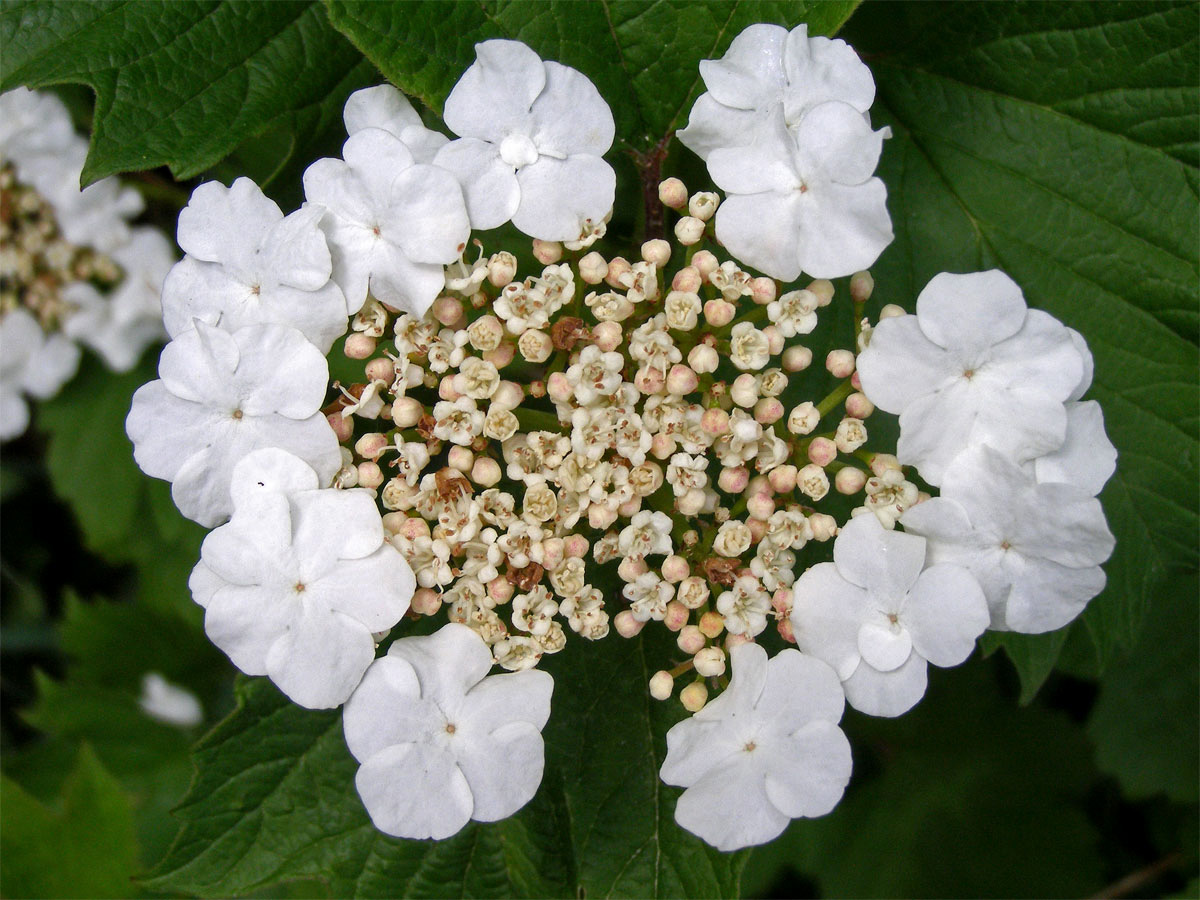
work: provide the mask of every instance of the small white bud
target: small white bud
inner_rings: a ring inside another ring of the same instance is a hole
[[[357,470],[358,485],[365,488],[372,489],[378,488],[384,481],[384,477],[380,466],[376,463],[372,461],[364,461],[358,465]]]
[[[553,352],[553,343],[549,335],[537,330],[530,329],[522,333],[518,341],[518,349],[523,359],[534,364],[545,362]]]
[[[702,283],[699,271],[693,266],[686,266],[678,271],[673,278],[671,286],[673,290],[688,293],[698,293]]]
[[[704,707],[707,701],[708,691],[703,682],[697,681],[686,686],[680,693],[680,702],[689,712],[696,713]]]
[[[498,483],[501,477],[501,469],[497,461],[488,457],[479,457],[474,460],[470,473],[470,478],[474,483],[483,487],[490,487]]]
[[[666,388],[668,393],[678,396],[684,396],[691,393],[697,389],[699,382],[697,374],[693,369],[685,365],[675,364],[669,371],[666,381]]]
[[[622,326],[617,322],[607,321],[596,324],[592,330],[593,341],[602,352],[610,352],[616,349],[621,344],[623,337]]]
[[[491,399],[492,408],[498,407],[511,410],[519,406],[524,396],[522,385],[512,381],[502,381],[497,388]]]
[[[713,192],[699,192],[691,196],[688,202],[688,211],[691,216],[706,222],[715,214],[720,201],[719,196]]]
[[[836,520],[830,515],[819,513],[815,513],[809,517],[809,523],[815,540],[822,542],[826,541],[835,536],[838,531]]]
[[[684,207],[688,202],[688,194],[686,186],[679,178],[670,177],[659,184],[659,199],[667,207],[678,210]]]
[[[461,301],[451,296],[441,296],[432,304],[431,313],[436,320],[445,326],[452,327],[462,319],[463,313],[463,305]]]
[[[852,351],[843,349],[834,349],[827,354],[825,365],[830,374],[837,378],[847,378],[855,372],[855,356]]]
[[[705,318],[709,325],[715,328],[723,327],[732,321],[736,313],[736,308],[730,303],[721,299],[714,299],[706,302],[703,309]]]
[[[514,255],[507,251],[500,251],[491,257],[487,265],[488,277],[489,282],[495,287],[501,288],[506,286],[513,281],[517,271],[517,261]]]
[[[699,344],[690,350],[687,358],[689,366],[696,372],[700,374],[708,374],[716,371],[719,364],[719,356],[715,348],[707,344]]]
[[[551,265],[557,263],[562,257],[563,251],[563,247],[561,243],[554,241],[545,241],[534,238],[532,246],[532,251],[535,258],[544,265]]]
[[[677,645],[681,651],[690,655],[694,655],[705,646],[706,640],[699,628],[694,625],[685,625],[680,631],[677,641]]]
[[[902,307],[895,304],[887,304],[880,310],[879,317],[880,321],[889,318],[904,316],[908,312]]]
[[[792,433],[798,435],[806,435],[812,432],[820,421],[820,415],[812,401],[806,401],[793,409],[789,415],[787,423],[788,430]]]
[[[344,343],[344,350],[345,356],[351,359],[367,359],[374,353],[377,345],[376,340],[363,333],[355,332],[347,336]]]
[[[464,446],[454,445],[448,452],[447,465],[452,468],[465,474],[472,470],[474,462],[474,454],[468,447]]]
[[[754,302],[759,305],[766,305],[775,300],[777,293],[777,288],[775,283],[772,279],[760,276],[753,279],[751,283],[752,293],[751,295]]]
[[[619,612],[613,618],[612,622],[613,626],[620,636],[627,638],[631,638],[637,635],[642,629],[645,623],[637,620],[634,616],[631,610],[626,609]]]
[[[851,417],[862,420],[870,416],[875,410],[875,406],[863,392],[855,392],[848,397],[846,401],[846,411]]]
[[[622,257],[616,257],[609,262],[604,281],[611,287],[615,289],[621,289],[622,285],[621,281],[622,277],[632,272],[632,267],[630,263]]]
[[[811,349],[800,345],[793,345],[785,350],[782,357],[782,363],[785,371],[794,373],[807,369],[811,364],[813,356]]]
[[[783,404],[776,398],[761,398],[754,406],[754,417],[756,421],[764,425],[770,425],[782,418],[785,411]]]
[[[867,476],[862,470],[852,467],[844,467],[836,473],[834,482],[836,490],[843,495],[852,495],[862,490],[866,484]]]
[[[666,267],[670,261],[671,253],[671,246],[667,241],[660,239],[654,239],[643,243],[641,247],[641,255],[643,260],[654,265],[659,269]]]
[[[698,218],[691,216],[684,216],[675,224],[674,231],[677,238],[683,246],[690,246],[699,242],[703,237],[705,229],[705,222]]]
[[[664,700],[669,699],[673,692],[674,682],[672,677],[668,671],[664,670],[660,670],[653,675],[649,681],[649,692],[652,697],[657,700]]]
[[[587,284],[594,285],[601,283],[606,277],[608,270],[608,263],[599,252],[592,251],[580,259],[578,265],[581,279]]]
[[[833,440],[823,437],[818,437],[813,439],[808,448],[807,453],[808,459],[815,465],[822,467],[829,465],[836,457],[838,453],[838,446]]]
[[[874,286],[874,280],[869,271],[860,271],[851,275],[850,286],[850,292],[853,302],[862,303],[870,299]]]
[[[386,435],[379,433],[368,433],[360,437],[355,444],[355,454],[365,459],[374,460],[392,443]]]
[[[417,424],[424,412],[424,406],[413,397],[405,397],[396,400],[392,405],[391,413],[393,421],[398,428],[408,428]]]
[[[705,495],[703,490],[692,488],[675,500],[675,508],[681,514],[687,517],[691,517],[700,513],[703,509],[705,502]]]
[[[707,282],[711,274],[717,270],[721,265],[715,255],[711,252],[706,250],[701,250],[694,254],[692,260],[692,264],[698,271],[703,281]]]
[[[718,677],[726,672],[725,654],[720,648],[710,647],[698,651],[694,657],[694,664],[696,672],[705,677]]]
[[[832,282],[826,279],[819,279],[812,282],[807,289],[817,296],[819,306],[824,307],[830,304],[834,296],[835,291]]]
[[[743,373],[733,380],[730,390],[730,396],[734,403],[741,407],[748,409],[754,406],[759,398],[759,391],[758,378],[750,373]]]

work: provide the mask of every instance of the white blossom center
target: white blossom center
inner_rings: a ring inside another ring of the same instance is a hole
[[[538,151],[532,140],[528,136],[521,134],[510,134],[503,139],[500,146],[500,156],[504,163],[518,169],[536,162],[539,155]]]

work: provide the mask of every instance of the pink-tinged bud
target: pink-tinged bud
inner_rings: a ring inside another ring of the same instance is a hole
[[[763,398],[754,405],[754,417],[756,421],[764,425],[769,425],[779,420],[784,415],[785,409],[782,403],[776,398]]]
[[[680,631],[676,641],[677,645],[682,652],[693,655],[705,646],[706,641],[705,637],[698,627],[694,625],[685,625]]]
[[[484,291],[477,291],[471,295],[470,300],[472,307],[476,309],[481,309],[490,303],[490,300]]]
[[[709,374],[716,371],[719,364],[719,356],[714,347],[707,344],[701,343],[691,349],[688,354],[687,360],[690,367],[699,374]]]
[[[772,607],[779,616],[784,617],[789,616],[792,610],[793,597],[792,590],[785,588],[778,588],[771,596],[771,603]]]
[[[545,362],[554,351],[553,343],[549,335],[541,331],[531,329],[524,332],[518,340],[518,350],[524,360],[537,364]]]
[[[678,210],[684,207],[688,201],[688,192],[686,187],[680,179],[671,177],[660,183],[658,188],[660,201],[667,207]]]
[[[802,371],[808,368],[811,364],[813,356],[811,349],[800,345],[795,345],[787,348],[783,353],[782,362],[784,370],[791,373]]]
[[[895,304],[887,304],[880,310],[879,319],[881,321],[885,319],[903,316],[908,312],[902,307]]]
[[[785,339],[776,325],[768,325],[761,329],[768,342],[768,350],[771,356],[779,355],[784,349]]]
[[[862,390],[861,380],[860,379],[859,374],[856,370],[851,376],[850,381],[853,388],[858,391]]]
[[[839,379],[851,377],[855,370],[855,355],[851,351],[843,349],[830,350],[826,358],[825,365],[830,374]]]
[[[504,576],[500,576],[487,583],[488,596],[498,604],[503,604],[508,602],[514,594],[515,589],[513,584]]]
[[[630,610],[622,610],[613,617],[612,623],[618,634],[623,637],[628,638],[635,637],[643,628],[645,623],[637,620]]]
[[[489,282],[495,287],[504,287],[510,283],[516,275],[517,267],[517,261],[514,255],[507,251],[501,251],[491,257],[487,266]]]
[[[690,610],[677,600],[672,600],[667,605],[663,623],[667,629],[673,632],[678,632],[686,625],[690,616]]]
[[[606,277],[608,270],[608,263],[600,253],[593,251],[581,258],[578,264],[581,279],[587,284],[594,285],[601,283]]]
[[[724,410],[719,408],[709,408],[703,413],[700,424],[702,429],[706,434],[716,437],[726,434],[729,430],[730,415]]]
[[[766,521],[775,510],[776,505],[772,497],[765,493],[756,493],[747,501],[747,512],[752,519]]]
[[[604,281],[611,287],[615,289],[623,289],[620,281],[621,277],[631,272],[632,268],[631,264],[623,257],[615,257],[609,262]]]
[[[404,512],[395,511],[384,514],[381,519],[385,532],[389,537],[399,534],[405,523],[408,517]]]
[[[430,588],[418,588],[410,601],[410,609],[419,614],[429,616],[435,615],[440,609],[442,605],[441,595],[436,591]]]
[[[618,506],[618,513],[620,517],[631,518],[641,509],[642,499],[640,495],[636,494],[632,497]]]
[[[585,558],[589,548],[589,543],[586,538],[578,534],[572,534],[564,539],[564,553],[567,558]]]
[[[787,426],[789,431],[798,435],[806,435],[812,432],[820,421],[820,413],[811,401],[806,401],[793,409],[789,415]]]
[[[353,436],[353,421],[352,417],[343,417],[340,412],[335,412],[326,417],[331,428],[334,432],[339,443],[347,443]]]
[[[797,472],[796,466],[788,464],[779,466],[769,472],[767,477],[772,489],[779,494],[789,493],[795,489]]]
[[[736,308],[730,303],[722,299],[711,299],[704,304],[703,312],[707,323],[714,328],[719,328],[729,324],[733,319],[736,313]]]
[[[874,280],[869,271],[860,271],[851,275],[850,286],[850,292],[853,302],[862,303],[870,299],[873,292],[874,284]]]
[[[524,396],[524,392],[521,384],[511,381],[501,381],[491,399],[492,407],[498,406],[507,409],[513,409],[519,406]]]
[[[439,396],[442,400],[451,401],[458,399],[461,395],[454,387],[454,382],[455,376],[449,373],[441,378],[438,384],[438,392]]]
[[[628,583],[634,582],[640,575],[644,574],[648,571],[648,567],[643,557],[623,557],[618,568],[618,574],[621,579]]]
[[[852,394],[846,399],[846,411],[849,416],[862,420],[870,416],[875,410],[875,406],[864,393],[860,391]]]
[[[900,470],[901,466],[897,457],[891,454],[881,453],[877,453],[872,456],[869,464],[872,472],[875,475],[881,477],[889,470]]]
[[[501,369],[511,363],[515,354],[515,346],[510,343],[502,343],[494,349],[482,354],[482,358],[486,361],[491,362],[497,369]]]
[[[782,618],[777,621],[776,626],[779,634],[784,641],[792,644],[796,643],[793,627],[790,618]]]
[[[832,516],[821,513],[815,513],[809,517],[809,521],[812,531],[814,539],[820,542],[824,542],[836,536],[838,529],[836,521]]]
[[[824,307],[829,305],[833,298],[835,293],[834,286],[831,281],[824,279],[819,279],[812,282],[807,289],[817,296],[819,306]]]
[[[562,257],[563,251],[563,247],[561,243],[554,241],[546,241],[534,239],[532,245],[532,251],[535,258],[544,265],[551,265],[558,262]]]
[[[703,237],[706,225],[704,221],[692,216],[684,216],[677,221],[674,227],[674,233],[681,244],[685,246],[691,246],[699,242]]]
[[[560,567],[565,557],[565,551],[564,542],[562,538],[553,537],[543,541],[543,557],[542,564],[547,571],[554,571]]]
[[[836,458],[838,451],[836,444],[833,440],[823,437],[817,437],[812,440],[807,451],[807,457],[812,463],[823,468],[827,466]]]
[[[690,568],[687,562],[683,557],[676,554],[671,554],[665,559],[661,568],[662,575],[663,579],[669,583],[678,583],[690,575]]]
[[[724,674],[726,670],[726,663],[725,654],[720,648],[709,647],[699,650],[694,656],[694,666],[697,673],[705,677],[717,677]]]
[[[766,520],[754,518],[749,518],[746,523],[751,535],[752,543],[756,544],[762,540],[765,536],[769,527]]]
[[[711,274],[718,268],[720,264],[716,256],[711,252],[706,250],[702,250],[693,255],[692,264],[699,272],[702,280],[707,282]]]
[[[421,403],[414,398],[406,397],[396,400],[392,405],[392,421],[400,428],[409,428],[416,424],[424,413],[424,409]]]
[[[563,372],[553,372],[548,377],[546,383],[547,395],[554,401],[558,403],[567,403],[570,399],[572,395],[572,388],[570,383]]]
[[[753,642],[751,638],[745,634],[733,634],[731,633],[726,636],[724,643],[726,651],[730,652],[737,646],[744,644]]]
[[[473,453],[468,447],[464,446],[454,445],[448,452],[447,462],[448,466],[464,474],[468,473],[472,470],[475,458]]]
[[[453,327],[460,321],[463,315],[463,306],[460,300],[451,296],[440,296],[432,305],[431,311],[436,320],[447,327]]]
[[[623,338],[622,326],[616,322],[608,321],[597,324],[592,330],[593,341],[602,352],[611,352],[621,345]]]
[[[672,677],[668,671],[664,670],[660,670],[653,675],[649,681],[649,692],[652,698],[659,700],[664,700],[669,699],[673,692],[674,682]]]
[[[428,538],[431,534],[428,522],[424,519],[418,516],[406,516],[406,520],[398,533],[411,542],[423,537]]]
[[[748,498],[758,493],[770,493],[771,489],[769,480],[765,475],[759,474],[751,478],[743,492]]]
[[[777,292],[777,288],[775,283],[772,279],[760,276],[753,279],[751,283],[752,295],[753,302],[759,305],[766,305],[776,299]]]
[[[675,508],[678,512],[686,517],[696,516],[703,511],[706,501],[706,496],[704,490],[697,488],[692,488],[675,500]]]
[[[665,460],[677,451],[677,442],[673,436],[659,431],[652,439],[650,451],[651,455],[660,460]]]
[[[479,457],[474,460],[470,470],[470,478],[474,483],[483,487],[491,487],[499,482],[502,474],[500,466],[495,460],[488,457]]]
[[[744,373],[737,376],[730,387],[729,395],[735,404],[746,409],[753,407],[759,398],[759,382],[757,377],[750,373]]]
[[[641,255],[643,260],[653,264],[660,270],[668,265],[671,255],[671,245],[666,241],[659,238],[644,242],[641,247]]]
[[[732,494],[741,494],[748,485],[750,477],[748,469],[744,466],[724,467],[718,475],[718,486],[722,491]]]
[[[615,522],[617,517],[617,511],[605,505],[597,504],[591,504],[588,508],[588,518],[589,526],[596,530],[605,530]]]
[[[535,380],[529,383],[529,396],[535,399],[540,399],[546,395],[546,385],[544,381],[539,380]]]
[[[680,693],[680,701],[686,710],[692,713],[699,712],[706,704],[709,692],[703,682],[697,681],[686,686]]]
[[[866,484],[867,476],[862,470],[852,467],[846,467],[836,473],[834,481],[835,489],[843,495],[852,495],[862,490]]]
[[[698,374],[688,366],[676,363],[669,371],[666,382],[666,386],[668,393],[679,396],[683,396],[691,393],[696,390],[699,384]]]
[[[634,382],[635,387],[643,394],[655,394],[661,392],[665,383],[662,372],[655,368],[642,368],[635,373]]]
[[[347,336],[344,343],[344,353],[347,358],[360,360],[369,358],[375,351],[377,344],[376,339],[362,333],[355,332]]]
[[[357,466],[358,478],[358,482],[359,486],[373,490],[379,487],[384,481],[384,476],[382,471],[378,464],[372,461],[364,461]]]
[[[369,460],[375,460],[391,443],[386,435],[379,433],[368,433],[360,437],[356,442],[354,448],[356,455]]]
[[[724,629],[724,618],[719,613],[712,611],[708,611],[703,614],[700,619],[698,625],[699,630],[708,638],[715,638],[719,636]]]
[[[390,384],[395,375],[395,365],[390,359],[384,358],[377,358],[369,361],[366,365],[364,370],[368,382],[379,381],[383,381]]]
[[[693,266],[689,265],[679,270],[675,275],[672,281],[672,290],[679,291],[685,293],[698,293],[702,283],[699,271]]]

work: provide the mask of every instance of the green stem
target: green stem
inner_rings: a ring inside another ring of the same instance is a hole
[[[831,392],[817,404],[817,411],[822,418],[844,401],[855,390],[849,378],[842,382]]]

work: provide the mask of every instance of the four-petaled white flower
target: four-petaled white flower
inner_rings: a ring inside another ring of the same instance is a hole
[[[444,121],[459,138],[439,150],[434,163],[454,173],[461,182],[474,229],[491,229],[511,220],[520,231],[542,240],[560,241],[578,239],[588,225],[602,221],[611,209],[615,193],[615,172],[601,157],[610,148],[615,133],[611,111],[589,79],[575,69],[550,61],[544,63],[530,47],[516,41],[490,40],[476,45],[477,60],[462,76],[445,102]]]
[[[532,798],[543,776],[544,748],[540,732],[549,716],[553,679],[546,673],[532,668],[510,674],[487,676],[494,661],[487,645],[468,626],[450,623],[432,635],[399,639],[372,665],[344,709],[344,729],[347,746],[360,763],[355,785],[377,829],[398,837],[443,839],[456,833],[471,820],[490,822],[512,815]]]
[[[177,240],[187,255],[170,272],[163,287],[163,320],[172,337],[192,328],[195,318],[230,332],[247,325],[271,322],[294,327],[325,353],[347,329],[346,301],[339,286],[331,280],[332,264],[326,238],[318,226],[322,209],[308,206],[287,215],[249,178],[242,177],[227,188],[215,180],[198,186],[179,216]]]
[[[345,104],[343,117],[348,136],[367,128],[378,128],[389,132],[402,141],[412,154],[416,163],[431,164],[437,153],[449,140],[446,136],[426,127],[408,99],[389,83],[359,90],[350,95]]]
[[[839,802],[850,776],[852,763],[849,743],[837,724],[844,709],[844,696],[835,671],[818,659],[787,648],[768,660],[766,651],[755,643],[737,645],[729,652],[734,672],[728,689],[694,716],[673,726],[667,734],[667,754],[659,773],[665,783],[687,788],[676,804],[675,819],[683,827],[724,852],[767,842],[779,836],[792,818],[824,816]]]
[[[381,518],[371,496],[365,491],[321,488],[317,474],[304,461],[283,450],[268,448],[249,455],[235,466],[231,487],[234,510],[229,522],[208,534],[189,583],[194,600],[205,609],[205,632],[239,669],[250,675],[266,675],[295,702],[308,708],[331,708],[347,701],[375,656],[373,633],[386,632],[404,616],[416,586],[412,571],[400,552],[386,540]]]
[[[897,716],[911,708],[925,693],[928,662],[941,667],[956,666],[965,660],[989,622],[988,606],[981,588],[970,572],[958,565],[942,564],[926,567],[926,542],[922,537],[886,530],[874,515],[853,517],[841,530],[834,544],[834,563],[820,563],[806,570],[795,583],[791,621],[798,648],[827,662],[839,673],[849,704],[870,715]]]
[[[195,329],[182,334],[163,349],[159,365],[160,379],[142,386],[135,394],[125,428],[134,445],[134,458],[146,474],[172,482],[172,497],[183,515],[210,528],[222,522],[231,512],[230,482],[235,464],[252,451],[266,447],[281,447],[300,457],[317,471],[322,484],[328,484],[342,464],[337,438],[320,411],[328,383],[328,369],[324,356],[295,329],[273,324],[244,327],[231,334],[198,321]]]
[[[899,415],[901,432],[896,453],[901,462],[915,465],[927,483],[941,484],[946,467],[966,448],[984,442],[1018,464],[1059,449],[1064,444],[1067,422],[1065,403],[1084,378],[1084,359],[1067,328],[1046,312],[1027,308],[1019,286],[999,270],[961,275],[945,273],[935,276],[917,298],[917,315],[888,318],[875,325],[870,344],[858,357],[857,366],[864,393],[879,409]]]

